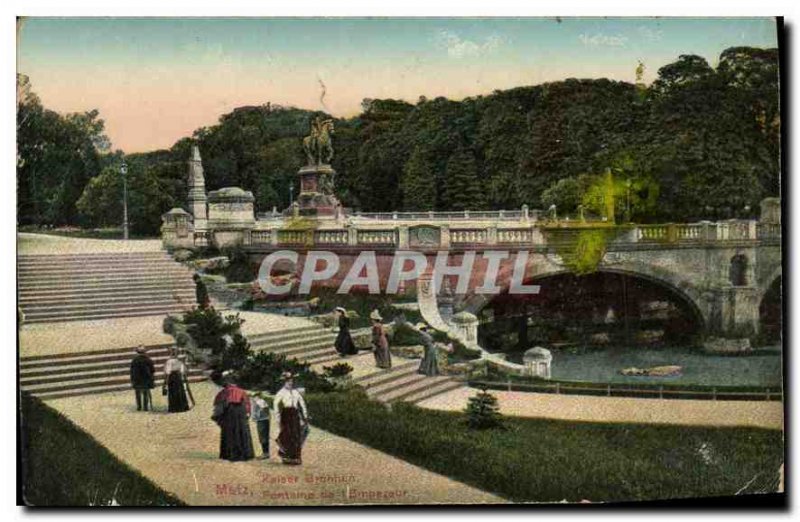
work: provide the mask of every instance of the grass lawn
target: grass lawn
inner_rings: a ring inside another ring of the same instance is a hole
[[[182,505],[181,501],[160,489],[140,474],[119,461],[116,457],[79,428],[39,400],[23,394],[21,399],[22,427],[21,449],[23,461],[22,466],[23,493],[26,504],[34,506],[75,506],[108,505],[114,500],[121,506],[151,506]]]
[[[750,428],[714,428],[573,422],[538,419],[505,418],[506,430],[473,431],[467,428],[464,414],[427,410],[403,403],[394,405],[391,410],[358,392],[338,392],[310,396],[308,401],[313,425],[398,457],[412,463],[517,502],[592,501],[627,501],[733,495],[744,488],[743,492],[773,492],[777,488],[779,467],[783,460],[783,434],[778,431]]]

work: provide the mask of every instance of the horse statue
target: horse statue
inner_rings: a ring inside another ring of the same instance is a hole
[[[313,165],[329,164],[333,156],[333,149],[331,136],[334,132],[334,124],[332,119],[323,120],[319,115],[311,124],[311,133],[303,139],[303,146],[307,156],[308,164]]]

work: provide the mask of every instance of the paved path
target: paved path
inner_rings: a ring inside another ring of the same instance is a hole
[[[219,429],[210,419],[212,398],[218,388],[208,382],[192,386],[199,406],[192,411],[176,414],[135,412],[132,392],[126,392],[51,400],[47,404],[61,412],[130,466],[140,471],[161,487],[190,505],[300,505],[390,503],[499,503],[503,499],[313,427],[303,453],[303,466],[292,467],[279,464],[273,443],[272,459],[234,463],[218,460]],[[164,409],[164,402],[160,395],[155,398],[157,408]],[[272,437],[276,436],[276,427],[272,426]]]
[[[18,254],[25,255],[71,254],[142,252],[162,251],[162,242],[158,239],[138,239],[126,240],[80,238],[34,233],[18,233]]]
[[[783,403],[776,401],[724,401],[647,399],[546,394],[502,391],[494,390],[490,392],[497,397],[502,414],[514,416],[597,422],[670,424],[700,426],[749,426],[783,430]],[[473,389],[463,388],[454,390],[418,403],[419,407],[448,411],[460,411],[464,409],[469,398],[477,392]]]

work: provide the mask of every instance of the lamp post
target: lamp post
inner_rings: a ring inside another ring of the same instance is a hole
[[[122,176],[123,180],[123,230],[124,240],[129,240],[129,225],[128,218],[127,195],[127,165],[124,159],[120,167],[120,172]]]

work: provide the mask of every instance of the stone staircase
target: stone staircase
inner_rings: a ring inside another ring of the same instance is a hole
[[[294,358],[309,364],[325,363],[338,360],[339,356],[333,346],[336,335],[328,329],[316,324],[311,324],[307,326],[297,327],[279,331],[254,334],[246,336],[253,351],[263,351],[283,355],[290,359]]]
[[[450,376],[442,376],[430,377],[417,373],[420,362],[419,360],[413,360],[406,362],[396,362],[391,369],[354,379],[353,382],[365,388],[369,397],[387,403],[402,401],[403,402],[417,403],[429,398],[463,386],[463,383]]]
[[[135,354],[135,347],[128,347],[93,351],[87,351],[48,355],[21,357],[19,363],[20,389],[42,399],[49,399],[130,390],[130,363]],[[154,402],[158,403],[159,388],[163,382],[163,368],[171,344],[149,345],[147,354],[154,362],[156,369],[156,387],[153,391]],[[192,368],[189,372],[189,382],[203,381],[207,376],[202,369]]]
[[[156,252],[48,255],[19,255],[18,260],[18,299],[27,323],[70,321],[153,315],[179,312],[195,305],[194,283],[191,278],[192,272],[172,259],[165,251]]]

